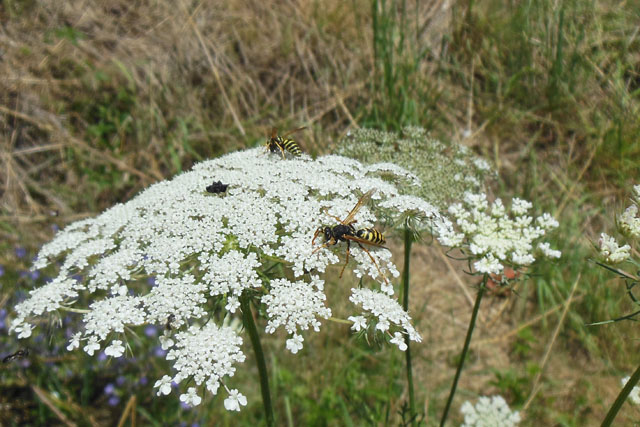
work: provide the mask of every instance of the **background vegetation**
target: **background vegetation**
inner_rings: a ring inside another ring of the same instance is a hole
[[[622,285],[589,261],[592,241],[614,222],[613,214],[625,204],[632,185],[640,183],[640,3],[608,1],[411,1],[377,0],[174,2],[4,0],[0,1],[0,305],[1,357],[22,346],[6,334],[12,305],[47,277],[26,272],[39,246],[50,239],[57,228],[128,199],[150,184],[189,169],[195,161],[262,143],[271,125],[284,130],[306,124],[309,130],[297,135],[304,149],[314,155],[330,152],[351,127],[397,130],[406,125],[421,125],[441,140],[461,142],[493,162],[501,178],[493,193],[504,198],[514,194],[533,201],[539,210],[552,212],[561,223],[555,244],[564,257],[508,295],[495,295],[483,302],[479,324],[454,405],[453,420],[461,420],[456,410],[464,400],[499,393],[523,413],[524,425],[597,425],[621,388],[620,380],[638,365],[637,333],[632,322],[587,328],[586,323],[617,317],[631,308]],[[188,411],[173,397],[156,398],[150,390],[164,359],[152,357],[157,348],[120,364],[63,351],[64,337],[57,325],[29,342],[30,357],[0,369],[0,424],[77,424],[112,425],[132,411],[143,424],[259,424],[262,412],[254,370],[238,370],[250,403],[240,414],[227,414],[219,398]],[[401,424],[407,398],[399,352],[354,341],[346,326],[329,324],[295,357],[282,350],[282,336],[266,342],[278,422],[299,425]],[[412,314],[426,341],[413,347],[417,394],[427,423],[437,420],[446,399],[471,307],[474,283],[434,247],[418,245],[412,263]],[[335,301],[345,300],[353,278],[346,276],[333,284]],[[618,419],[624,425],[640,419],[638,408],[626,404]],[[149,328],[141,339],[158,333]]]

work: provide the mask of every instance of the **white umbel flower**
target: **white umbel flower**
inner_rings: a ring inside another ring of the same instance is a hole
[[[235,388],[229,392],[229,396],[224,402],[225,409],[232,411],[240,411],[240,406],[246,406],[247,400],[245,396],[240,393]]]
[[[278,327],[282,327],[296,338],[298,329],[305,330],[312,328],[318,332],[320,324],[316,317],[327,319],[331,316],[331,310],[324,306],[325,294],[320,290],[323,282],[316,278],[311,284],[303,281],[290,282],[285,279],[278,279],[271,282],[271,293],[261,299],[267,306],[267,313],[269,320],[266,329],[268,333],[274,333]],[[295,354],[302,348],[302,338],[287,342],[287,348]]]
[[[187,393],[180,395],[180,401],[181,401],[190,406],[196,406],[200,404],[202,399],[196,392],[196,388],[195,387],[192,387],[188,388]]]
[[[78,332],[71,337],[69,344],[67,347],[67,350],[70,351],[75,349],[79,347],[80,345],[80,338],[82,334],[81,332]]]
[[[157,396],[163,395],[167,395],[171,393],[171,387],[172,379],[169,375],[164,375],[159,381],[158,379],[154,385],[154,388],[158,388]]]
[[[219,328],[212,321],[201,327],[193,325],[183,332],[178,332],[175,336],[176,342],[166,355],[167,360],[174,360],[173,366],[177,373],[173,380],[179,384],[183,379],[192,378],[198,386],[212,379],[217,382],[225,376],[232,377],[235,373],[234,363],[244,363],[245,357],[240,348],[242,340],[233,329],[226,327]]]
[[[514,198],[509,212],[500,199],[496,199],[493,203],[489,203],[485,194],[476,194],[466,193],[463,202],[451,205],[448,211],[454,221],[443,218],[435,220],[434,229],[440,243],[445,246],[462,249],[469,253],[471,258],[476,259],[474,267],[477,272],[489,274],[500,274],[507,264],[516,268],[532,264],[536,259],[535,254],[558,259],[560,251],[552,249],[547,242],[539,242],[536,249],[534,242],[544,236],[546,232],[558,226],[558,222],[550,215],[546,213],[534,219],[526,214],[532,207],[531,203],[525,200]]]
[[[304,339],[301,335],[294,334],[294,336],[286,341],[286,348],[291,351],[291,353],[295,354],[300,350],[303,348],[303,343]]]
[[[366,318],[363,316],[351,316],[347,319],[353,322],[351,329],[357,332],[358,332],[362,330],[366,330],[367,326]]]
[[[635,204],[631,204],[618,218],[618,224],[622,233],[632,238],[640,238],[640,218],[638,215],[638,206]]]
[[[599,247],[600,257],[606,262],[612,264],[621,263],[629,258],[631,247],[627,244],[620,247],[614,237],[610,236],[602,232],[599,241]]]
[[[124,354],[125,348],[122,344],[122,340],[114,340],[111,344],[111,345],[106,348],[105,349],[105,353],[108,357],[109,356],[117,358],[120,357]]]
[[[403,333],[408,334],[410,339],[414,341],[421,342],[421,336],[415,329],[411,323],[410,316],[402,308],[396,300],[392,299],[386,294],[369,289],[363,288],[351,288],[352,294],[349,300],[356,305],[362,306],[362,309],[377,321],[376,325],[376,329],[382,332],[388,332],[392,327],[401,329]],[[391,341],[402,349],[404,345],[404,341],[402,341],[402,345],[397,342],[397,335],[395,341]]]
[[[312,238],[319,227],[331,227],[340,224],[333,216],[344,219],[365,192],[376,189],[371,200],[353,217],[358,228],[376,226],[378,209],[391,221],[402,220],[409,211],[426,221],[438,218],[438,212],[425,200],[400,194],[394,182],[417,182],[414,175],[390,163],[365,166],[355,160],[333,155],[313,159],[305,155],[287,161],[258,147],[194,165],[193,170],[153,185],[128,202],[114,206],[97,217],[72,223],[42,248],[33,266],[38,269],[60,261],[59,275],[50,282],[30,292],[30,297],[15,307],[16,315],[10,329],[21,338],[29,337],[38,317],[61,310],[82,315],[81,326],[68,345],[69,351],[81,346],[89,356],[105,346],[105,353],[116,358],[124,355],[124,341],[131,329],[151,324],[165,330],[158,340],[177,373],[169,378],[177,384],[192,380],[213,393],[236,372],[234,365],[245,360],[239,347],[242,340],[232,328],[217,326],[211,307],[224,308],[225,314],[238,312],[241,298],[248,295],[266,306],[268,333],[282,327],[289,336],[285,347],[295,353],[302,349],[304,330],[318,331],[322,320],[331,316],[321,275],[332,265],[342,266],[347,245],[343,242],[316,250],[324,242],[321,234],[313,247]],[[391,296],[393,288],[388,279],[399,275],[387,248],[369,247],[372,259],[356,245],[352,245],[350,267],[358,277],[371,277],[375,287]],[[386,332],[393,326],[419,339],[405,312],[398,312],[389,297],[382,294],[391,313],[378,312],[375,304],[364,308],[379,317],[376,327]],[[223,193],[209,193],[206,188],[218,180],[229,187]],[[234,411],[246,403],[245,397],[238,393],[228,400]],[[171,391],[165,376],[156,386],[162,395]],[[181,396],[194,406],[198,396],[189,391]]]
[[[479,398],[478,402],[474,406],[467,400],[461,407],[461,412],[464,416],[464,422],[461,427],[514,427],[522,420],[518,411],[511,411],[503,397],[499,396],[484,397],[484,396]]]

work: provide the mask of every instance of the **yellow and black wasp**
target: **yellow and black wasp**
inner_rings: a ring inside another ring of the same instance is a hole
[[[357,229],[352,225],[357,222],[354,218],[363,205],[370,199],[375,190],[373,189],[363,195],[349,213],[344,220],[327,213],[330,216],[336,219],[339,223],[339,225],[319,227],[316,231],[311,242],[313,246],[318,235],[323,234],[324,238],[324,243],[313,251],[313,254],[322,248],[337,244],[339,241],[347,242],[346,259],[339,277],[342,277],[344,271],[349,260],[350,252],[350,245],[353,240],[370,258],[387,284],[388,280],[379,267],[377,263],[371,254],[363,245],[369,245],[377,247],[383,247],[386,242],[382,233],[372,227],[368,228]]]
[[[307,127],[302,127],[288,131],[288,132],[281,136],[277,134],[277,128],[273,126],[270,137],[269,136],[265,145],[268,150],[273,153],[280,152],[284,160],[285,157],[285,151],[290,153],[294,156],[300,156],[302,152],[298,144],[292,139],[286,137]]]

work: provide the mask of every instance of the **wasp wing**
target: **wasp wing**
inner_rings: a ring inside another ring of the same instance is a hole
[[[289,131],[282,135],[282,138],[284,138],[292,134],[302,130],[307,128],[305,127],[307,126],[303,126]]]
[[[381,244],[363,239],[360,238],[356,236],[346,235],[344,235],[343,238],[359,243],[381,248],[388,249],[387,247],[382,244]]]
[[[346,218],[342,222],[342,224],[347,225],[354,222],[354,218],[363,205],[368,201],[375,192],[375,189],[371,189],[360,198],[354,207],[349,213]]]

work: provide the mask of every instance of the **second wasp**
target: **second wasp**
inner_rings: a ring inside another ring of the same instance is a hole
[[[289,131],[282,135],[278,135],[276,127],[273,127],[265,145],[268,150],[272,153],[280,153],[283,159],[286,159],[285,153],[287,152],[296,158],[302,154],[300,147],[296,141],[287,137],[290,135],[306,128],[307,127],[300,127]]]

